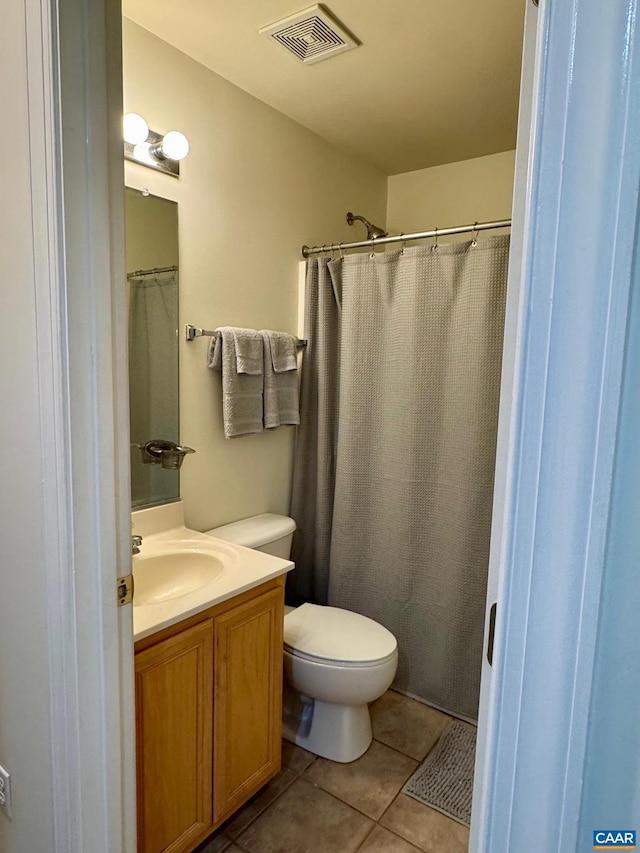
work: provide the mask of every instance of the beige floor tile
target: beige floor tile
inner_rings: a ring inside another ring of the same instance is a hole
[[[246,853],[355,853],[372,827],[372,822],[361,814],[314,785],[299,777],[236,841]]]
[[[315,755],[283,739],[282,744],[282,768],[291,770],[298,775],[304,771],[316,758]]]
[[[404,794],[400,794],[383,816],[380,823],[427,853],[467,853],[469,840],[469,830],[457,822]]]
[[[241,808],[223,827],[224,834],[235,840],[247,827],[254,820],[288,787],[296,780],[296,775],[291,769],[284,769]]]
[[[373,733],[375,739],[420,761],[424,758],[434,745],[451,718],[439,711],[393,691],[388,691],[370,707]]]
[[[367,838],[364,843],[359,849],[358,853],[420,853],[419,849],[398,836],[378,825]]]
[[[374,819],[378,819],[393,800],[409,777],[418,766],[418,762],[374,740],[367,752],[356,761],[346,764],[337,763],[320,757],[304,772],[304,778],[310,781]]]

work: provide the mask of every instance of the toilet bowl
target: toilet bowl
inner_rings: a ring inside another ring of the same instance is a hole
[[[285,678],[293,692],[294,705],[285,708],[283,734],[285,738],[315,754],[343,763],[355,760],[367,750],[373,738],[368,705],[384,693],[393,681],[397,668],[397,643],[393,634],[370,618],[338,608],[304,604],[284,615],[284,666]],[[286,698],[291,701],[291,690]]]
[[[368,705],[384,693],[392,683],[397,669],[397,641],[392,633],[371,618],[339,608],[304,603],[297,608],[285,607],[284,626],[284,665],[285,683],[283,737],[317,755],[342,763],[354,761],[368,749],[373,738]],[[206,531],[211,535],[288,559],[295,522],[287,517],[271,514],[263,514]]]

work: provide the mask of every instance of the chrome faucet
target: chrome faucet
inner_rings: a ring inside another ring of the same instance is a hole
[[[139,535],[132,535],[131,540],[132,551],[132,555],[140,554],[140,547],[143,541],[143,537]]]

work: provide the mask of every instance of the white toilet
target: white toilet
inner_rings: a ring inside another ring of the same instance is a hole
[[[285,713],[283,737],[316,754],[343,763],[355,760],[369,748],[372,736],[368,705],[384,693],[393,681],[397,668],[397,641],[391,632],[373,620],[343,609],[305,603],[297,608],[285,608],[284,631]],[[207,531],[210,535],[288,559],[295,525],[293,519],[273,514],[262,514]]]

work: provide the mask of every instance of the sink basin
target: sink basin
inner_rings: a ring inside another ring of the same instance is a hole
[[[138,511],[132,514],[132,533],[143,538],[139,553],[133,556],[132,565],[134,582],[133,609],[133,630],[136,643],[152,635],[284,574],[293,568],[294,563],[185,527],[182,501]]]
[[[144,545],[142,552],[134,558],[133,564],[134,588],[134,606],[140,606],[161,603],[187,595],[213,582],[223,574],[226,565],[221,557],[210,550],[192,546],[172,547],[167,542],[162,549],[145,553]]]

